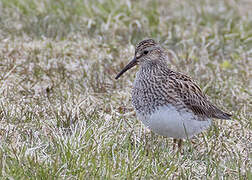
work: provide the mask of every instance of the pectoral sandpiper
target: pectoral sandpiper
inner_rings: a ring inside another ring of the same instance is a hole
[[[128,70],[137,65],[141,66],[136,75],[133,87],[132,96],[132,102],[138,118],[151,130],[160,135],[174,138],[174,143],[178,138],[179,142],[178,145],[180,149],[182,139],[189,138],[201,132],[210,126],[212,118],[221,119],[230,119],[231,115],[224,112],[211,103],[192,79],[184,74],[171,70],[168,66],[169,59],[160,45],[156,43],[153,39],[146,39],[136,45],[135,55],[132,61],[122,69],[122,71],[115,77],[117,79]]]

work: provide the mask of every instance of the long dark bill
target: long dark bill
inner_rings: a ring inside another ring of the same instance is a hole
[[[122,69],[120,73],[119,72],[115,78],[116,79],[117,79],[128,70],[135,66],[137,63],[137,61],[135,57],[134,58],[133,60],[128,63],[130,64],[128,64]]]

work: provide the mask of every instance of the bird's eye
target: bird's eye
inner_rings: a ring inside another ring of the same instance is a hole
[[[143,54],[146,54],[144,55],[148,54],[149,51],[145,50],[144,50]]]

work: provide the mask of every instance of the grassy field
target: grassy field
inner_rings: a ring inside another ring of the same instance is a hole
[[[54,0],[0,0],[0,171],[0,179],[161,179],[252,179],[252,71],[252,0],[200,0],[160,1],[148,0],[144,1],[132,0]],[[160,42],[170,56],[170,67],[184,73],[195,79],[212,101],[224,110],[232,113],[233,117],[231,121],[214,120],[213,127],[183,144],[183,155],[172,150],[172,139],[159,136],[148,131],[137,119],[131,103],[131,89],[137,67],[116,81],[115,76],[134,55],[134,45],[145,37],[151,37]]]

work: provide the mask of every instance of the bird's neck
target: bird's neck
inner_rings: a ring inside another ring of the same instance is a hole
[[[150,75],[150,76],[155,75],[161,74],[160,75],[163,73],[167,74],[168,73],[172,70],[170,68],[169,70],[168,63],[167,65],[166,61],[150,61],[148,62],[147,62],[141,66],[139,71],[140,71],[141,74]]]

